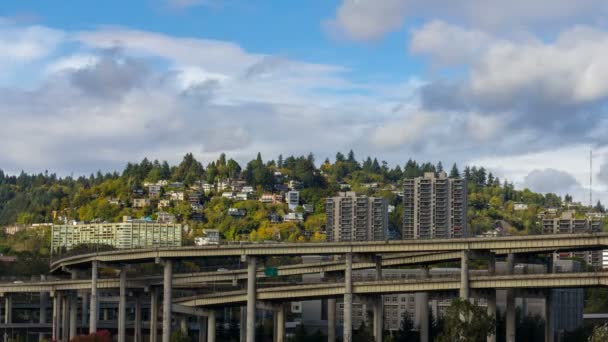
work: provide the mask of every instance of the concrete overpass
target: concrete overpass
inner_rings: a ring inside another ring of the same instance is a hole
[[[513,271],[513,254],[539,254],[557,251],[594,250],[608,248],[608,233],[594,233],[513,237],[436,240],[414,240],[367,242],[282,244],[252,244],[111,251],[66,257],[53,261],[52,268],[54,272],[69,271],[74,279],[53,283],[0,285],[0,292],[53,292],[54,323],[53,338],[60,337],[57,327],[61,326],[64,340],[74,330],[66,328],[67,316],[71,317],[74,306],[69,296],[74,290],[90,288],[90,305],[89,328],[91,332],[97,331],[98,313],[98,289],[119,288],[118,342],[125,342],[124,318],[126,314],[126,293],[129,288],[150,289],[151,308],[158,316],[158,286],[163,288],[162,318],[162,341],[168,342],[171,332],[171,318],[176,309],[208,317],[208,339],[214,341],[214,311],[188,311],[191,306],[245,303],[247,308],[243,320],[246,324],[244,342],[254,342],[255,310],[260,301],[273,302],[295,298],[344,297],[344,340],[349,341],[352,336],[352,295],[424,291],[459,290],[460,298],[469,299],[471,289],[488,288],[546,288],[557,286],[594,286],[605,286],[605,275],[581,275],[578,283],[571,278],[550,278],[554,283],[541,283],[541,279],[507,278],[469,279],[468,265],[470,256],[477,254],[491,257],[489,274],[494,274],[493,256],[508,253],[508,270]],[[282,287],[258,289],[257,279],[264,276],[257,265],[261,256],[342,255],[343,261],[320,264],[283,266],[277,269],[279,276],[321,272],[344,272],[344,283],[314,285],[317,287]],[[416,284],[406,281],[392,282],[362,283],[352,282],[352,270],[359,268],[375,268],[377,280],[381,279],[382,267],[395,265],[426,264],[449,260],[461,260],[461,280],[425,281]],[[215,281],[233,281],[246,278],[246,292],[225,294],[220,299],[216,297],[194,298],[200,302],[173,302],[172,287]],[[179,260],[212,257],[239,257],[248,264],[246,270],[200,273],[192,275],[173,275],[173,262]],[[163,264],[163,276],[127,279],[127,264],[153,262]],[[121,268],[119,279],[98,279],[98,269],[101,263]],[[381,305],[375,305],[374,334],[377,340],[382,340]],[[507,306],[507,336],[514,338],[514,307]],[[91,279],[79,279],[76,269],[91,268]],[[277,310],[277,328],[284,328],[284,314]],[[329,322],[335,324],[335,299],[330,314]],[[277,341],[282,342],[285,331],[276,330]],[[64,308],[61,315],[54,311]],[[155,332],[156,320],[151,320]],[[213,304],[211,300],[222,300]]]
[[[521,251],[527,249],[531,251],[570,251],[603,249],[608,247],[608,233],[589,233],[587,234],[571,234],[503,237],[497,238],[438,239],[426,240],[399,240],[364,242],[306,243],[268,244],[217,245],[129,250],[121,250],[86,254],[66,257],[55,260],[51,264],[52,271],[57,271],[64,267],[87,267],[94,261],[106,263],[125,263],[152,262],[159,259],[184,259],[218,257],[279,256],[369,254],[404,253],[431,253],[470,250],[468,251],[495,251],[503,253],[510,253],[517,250]]]

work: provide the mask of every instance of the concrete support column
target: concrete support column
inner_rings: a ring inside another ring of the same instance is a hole
[[[344,315],[343,338],[343,342],[352,342],[352,301],[353,297],[352,290],[352,265],[353,257],[352,253],[347,253],[345,256],[345,281],[344,302],[344,307],[343,311]]]
[[[545,301],[545,342],[553,342],[554,340],[552,309],[552,290],[548,289],[546,294]]]
[[[461,271],[460,294],[460,298],[464,300],[469,300],[469,271],[468,273],[469,265],[469,250],[463,250],[461,258]]]
[[[69,304],[69,294],[67,294],[62,296],[61,309],[61,340],[64,342],[68,342],[69,336],[69,314],[68,310]]]
[[[59,317],[60,303],[61,297],[59,292],[55,291],[53,295],[53,302],[52,323],[52,340],[54,341],[58,341],[59,339]]]
[[[496,291],[494,290],[488,290],[490,291],[487,298],[487,311],[488,315],[490,315],[494,317],[496,317]],[[487,336],[487,342],[496,342],[496,334],[492,334]]]
[[[515,308],[515,304],[514,289],[507,289],[506,292],[506,342],[515,342],[516,319]],[[514,274],[515,257],[513,253],[509,253],[507,259],[507,274]]]
[[[142,333],[142,306],[141,299],[138,294],[136,297],[135,295],[135,307],[134,328],[134,342],[143,342]]]
[[[240,342],[245,342],[246,340],[246,333],[247,325],[246,323],[247,319],[247,312],[246,307],[241,307],[240,310]]]
[[[336,338],[336,299],[334,298],[330,298],[328,299],[327,300],[327,310],[328,332],[328,342],[335,342]]]
[[[91,280],[91,288],[90,303],[89,326],[89,333],[93,334],[97,332],[98,312],[98,291],[97,287],[98,275],[98,261],[92,261]]]
[[[490,289],[487,298],[487,314],[496,318],[496,290]],[[495,257],[492,253],[489,259],[488,270],[488,275],[495,275]],[[496,342],[496,334],[492,334],[487,336],[487,342]]]
[[[428,292],[422,292],[420,293],[416,293],[415,298],[416,307],[416,311],[418,314],[418,324],[420,335],[420,342],[428,342],[430,334],[429,309],[429,305]],[[427,279],[429,276],[429,271],[428,267],[422,267],[421,279]]]
[[[85,331],[83,327],[86,327],[88,323],[89,312],[90,296],[89,292],[85,290],[85,291],[82,292],[82,306],[81,319],[82,331]]]
[[[382,295],[378,295],[373,297],[373,334],[375,342],[383,342],[383,299]],[[376,270],[376,280],[381,282],[382,278],[382,256],[375,256]]]
[[[5,307],[4,324],[8,324],[12,323],[12,299],[11,294],[7,293],[4,294]]]
[[[118,323],[117,321],[118,329],[118,342],[126,342],[126,322],[127,318],[126,313],[126,298],[127,294],[126,283],[127,267],[123,266],[120,271],[119,280],[119,294],[118,317]]]
[[[210,311],[208,316],[207,319],[207,342],[215,342],[216,340],[216,314],[214,310]]]
[[[172,262],[169,258],[164,261],[163,295],[163,313],[162,336],[162,342],[170,342],[171,330],[171,317],[172,295]]]
[[[255,342],[255,329],[256,323],[255,319],[256,295],[256,258],[252,256],[248,256],[247,259],[247,306],[246,313],[247,311],[246,328],[246,342]]]
[[[207,327],[208,319],[204,317],[200,316],[199,316],[197,320],[198,321],[199,329],[198,342],[206,342],[207,340]]]
[[[69,341],[77,335],[77,294],[73,293],[70,297],[68,302],[69,306]]]
[[[278,342],[284,342],[285,338],[285,311],[284,304],[282,303],[280,304],[279,304],[276,311],[275,312],[275,323],[276,325],[274,331],[275,329],[275,341]]]
[[[68,302],[69,306],[69,341],[77,335],[77,301],[78,297],[76,292],[73,292],[69,298]],[[71,271],[71,278],[75,281],[78,277],[78,273],[75,271]]]
[[[39,319],[39,323],[43,324],[47,323],[47,317],[48,297],[48,293],[46,292],[40,292],[40,300]],[[44,333],[39,333],[39,341],[44,339],[45,335]],[[41,280],[43,281],[45,280],[45,276],[41,276]]]
[[[12,322],[12,301],[11,294],[7,293],[4,294],[5,303],[5,307],[4,324],[8,324]],[[9,330],[5,329],[4,334],[4,341],[8,341],[8,331]]]
[[[157,342],[158,332],[158,290],[156,287],[152,287],[150,291],[151,293],[150,316],[149,324],[150,330],[150,342]]]

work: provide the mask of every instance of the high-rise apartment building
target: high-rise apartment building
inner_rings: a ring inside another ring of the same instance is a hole
[[[467,192],[466,181],[461,178],[449,178],[445,172],[439,172],[436,176],[435,172],[430,172],[414,179],[406,179],[404,185],[404,209],[402,233],[402,239],[460,238],[467,236]]]
[[[561,217],[543,218],[542,223],[542,230],[543,234],[560,234],[583,233],[601,232],[603,229],[603,225],[601,220],[591,218],[587,217],[583,218],[576,218],[573,212],[569,211],[562,213]],[[583,260],[588,264],[596,268],[602,268],[602,251],[580,251],[582,252],[556,253],[554,256],[555,259],[559,259],[575,257]]]
[[[327,198],[326,203],[327,224],[326,227],[328,241],[360,241],[381,240],[385,239],[388,226],[388,201],[384,198],[363,196],[363,195],[358,196],[353,192],[345,192],[336,197]]]

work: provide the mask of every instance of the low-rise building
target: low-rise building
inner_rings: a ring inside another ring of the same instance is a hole
[[[285,194],[285,200],[290,210],[294,210],[299,204],[299,191],[290,191]]]
[[[170,206],[170,200],[165,199],[161,199],[161,201],[160,199],[157,206],[159,210],[160,209],[166,208]]]
[[[242,217],[246,215],[246,211],[245,209],[235,208],[230,208],[228,209],[228,213],[230,216],[237,217]]]
[[[235,197],[235,194],[232,192],[223,192],[222,195],[223,198],[232,199],[236,198]]]
[[[255,192],[254,188],[252,187],[254,186],[243,186],[241,190],[241,192],[247,193],[251,193]]]
[[[220,243],[220,234],[219,230],[213,229],[207,229],[203,230],[203,236],[199,237],[195,237],[194,241],[196,245],[201,246],[203,245],[218,244]]]
[[[174,215],[167,212],[161,211],[157,213],[157,222],[160,223],[174,223],[175,221],[175,217]]]
[[[184,183],[180,182],[172,182],[168,184],[169,188],[178,189],[184,188]]]
[[[157,198],[160,196],[162,188],[161,186],[156,184],[153,184],[148,186],[148,196],[151,198]]]
[[[203,183],[201,187],[205,194],[211,193],[210,192],[215,190],[214,185],[212,184],[207,183]]]
[[[283,201],[283,197],[279,194],[264,194],[260,197],[259,201],[266,204],[277,204],[282,202]]]
[[[311,204],[303,204],[303,206],[302,206],[305,213],[313,213],[314,211],[314,206]]]
[[[304,215],[301,213],[297,213],[294,212],[284,215],[283,220],[286,222],[293,222],[300,223],[304,221]]]
[[[526,210],[528,209],[528,205],[523,203],[514,203],[513,205],[513,209],[516,211],[521,211]]]
[[[249,200],[250,198],[250,193],[246,192],[240,192],[236,194],[235,199],[238,201],[242,201]]]
[[[151,202],[149,198],[136,198],[132,200],[132,206],[135,208],[143,208],[149,206],[150,206]]]
[[[185,196],[184,192],[180,192],[172,191],[171,193],[170,191],[170,196],[171,200],[178,201],[183,201],[185,197]]]
[[[89,244],[102,244],[111,246],[120,249],[124,249],[154,247],[179,247],[182,243],[182,225],[153,222],[138,220],[131,220],[126,222],[118,223],[85,224],[69,225],[52,225],[51,247],[53,251],[69,250],[78,245]]]

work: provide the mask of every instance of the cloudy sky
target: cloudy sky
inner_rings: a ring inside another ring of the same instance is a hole
[[[0,168],[11,173],[50,170],[62,174],[121,169],[126,161],[141,160],[144,156],[177,162],[188,151],[207,163],[223,151],[241,162],[253,158],[259,150],[264,157],[313,152],[319,161],[352,148],[361,159],[371,154],[392,164],[404,164],[407,159],[486,166],[497,175],[537,191],[573,194],[577,200],[588,201],[589,181],[589,150],[594,149],[594,196],[608,203],[608,3],[604,0],[310,0],[303,2],[276,0],[158,0],[85,2],[76,0],[46,1],[0,1]]]

